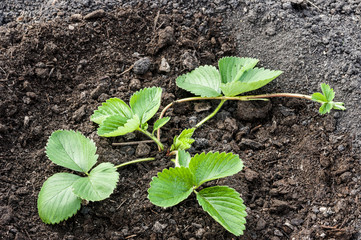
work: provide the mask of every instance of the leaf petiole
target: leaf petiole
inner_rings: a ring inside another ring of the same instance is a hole
[[[118,165],[113,168],[119,168],[129,165],[136,163],[148,161],[152,161],[156,159],[152,157],[153,158],[148,158],[138,159],[126,162]]]
[[[164,149],[164,145],[161,143],[160,139],[156,138],[154,135],[147,131],[143,129],[139,128],[137,130],[141,132],[153,140],[158,146],[160,150],[163,150]]]
[[[199,127],[204,123],[210,119],[219,111],[222,106],[227,100],[224,99],[223,98],[217,107],[211,114],[206,117],[195,126],[197,128]]]

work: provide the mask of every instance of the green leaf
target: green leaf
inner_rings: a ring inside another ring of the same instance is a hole
[[[216,97],[221,95],[221,88],[220,90],[221,79],[220,75],[218,71],[214,66],[202,66],[197,68],[189,73],[179,76],[176,80],[177,86],[194,94],[198,96],[207,97]]]
[[[108,162],[106,163],[102,163],[93,169],[87,177],[83,177],[78,179],[73,185],[73,192],[78,196],[89,201],[99,201],[108,198],[115,188],[119,177],[119,174],[113,164]]]
[[[177,204],[187,198],[191,193],[193,189],[193,176],[188,168],[182,167],[175,167],[177,168],[164,169],[162,172],[158,173],[158,177],[153,177],[152,181],[148,190],[148,199],[154,204],[161,207],[168,207],[173,206]]]
[[[324,103],[322,102],[327,102],[327,101],[326,97],[322,94],[318,92],[314,93],[312,95],[312,100],[314,101]]]
[[[197,193],[197,199],[199,203],[206,212],[219,223],[227,230],[233,234],[237,236],[243,235],[243,231],[245,230],[246,218],[247,214],[245,210],[246,208],[238,192],[233,189],[226,186],[217,186],[213,187],[206,188]]]
[[[229,57],[225,57],[220,59],[218,63],[222,81],[222,83],[227,83],[237,81],[242,76],[244,72],[252,68],[257,64],[259,60],[258,59],[250,58]]]
[[[238,81],[229,83],[223,84],[221,86],[222,91],[225,96],[235,96],[240,94],[246,92],[252,91],[260,88],[272,81],[282,73],[282,71],[272,71],[267,69],[259,68],[253,68],[255,69],[250,69],[244,73]]]
[[[332,103],[323,103],[320,108],[319,111],[320,114],[325,114],[330,112],[333,107]]]
[[[179,165],[184,167],[188,167],[190,162],[191,158],[190,154],[184,150],[178,150],[178,159]]]
[[[99,107],[97,111],[96,109],[90,119],[92,121],[98,124],[102,124],[105,119],[110,116],[118,115],[125,118],[129,119],[132,118],[133,114],[131,109],[130,108],[125,102],[118,98],[110,98]]]
[[[158,119],[154,124],[153,130],[152,134],[154,134],[155,131],[160,128],[164,126],[170,119],[170,117],[163,117],[165,118]]]
[[[132,132],[138,129],[140,123],[139,119],[137,115],[135,115],[130,119],[125,118],[118,115],[114,115],[107,118],[99,127],[97,132],[99,136],[108,137],[114,137],[124,135],[128,133]]]
[[[57,173],[52,176],[45,181],[39,193],[38,198],[37,204],[39,215],[43,222],[50,224],[54,224],[67,219],[72,216],[80,209],[81,205],[81,199],[72,192],[72,186],[76,180],[81,177],[68,173]]]
[[[145,123],[155,115],[158,110],[160,106],[161,101],[162,89],[158,87],[154,87],[150,88],[145,88],[140,90],[133,94],[130,100],[130,104],[131,108],[136,115],[138,115],[140,122],[142,125]]]
[[[182,131],[180,135],[175,137],[172,145],[170,151],[177,150],[185,150],[190,148],[192,143],[195,141],[193,138],[191,138],[196,128],[192,128],[190,129],[186,129]]]
[[[344,107],[344,103],[342,102],[334,102],[333,109],[340,110],[344,110],[347,108]]]
[[[210,152],[207,154],[203,153],[195,155],[191,160],[189,164],[189,168],[195,177],[195,184],[197,187],[204,183],[208,181],[233,175],[237,173],[242,170],[243,166],[242,160],[238,156],[231,153],[221,153],[217,152],[215,153]]]
[[[86,173],[93,167],[97,160],[98,156],[96,153],[96,147],[94,142],[80,133],[81,132],[77,132],[66,130],[57,130],[50,135],[48,142],[46,146],[46,153],[49,159],[56,164],[70,169],[72,170]]]
[[[331,102],[334,99],[335,95],[334,91],[333,90],[328,84],[322,83],[321,84],[321,89],[323,93],[323,94],[327,100],[327,102]]]

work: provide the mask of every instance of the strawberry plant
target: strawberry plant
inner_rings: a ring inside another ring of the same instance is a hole
[[[237,236],[242,235],[245,228],[246,218],[247,214],[245,210],[246,208],[238,192],[227,186],[216,186],[204,188],[199,191],[197,189],[204,183],[213,180],[222,178],[233,175],[242,170],[243,164],[237,155],[230,153],[218,153],[198,154],[191,158],[190,155],[183,150],[179,150],[181,154],[175,160],[175,168],[164,169],[157,177],[153,177],[148,193],[148,197],[151,202],[156,205],[164,208],[174,206],[187,198],[193,191],[196,195],[198,202],[206,212],[227,230]]]
[[[84,176],[68,173],[56,173],[45,181],[39,193],[37,205],[40,218],[47,224],[54,224],[67,219],[72,216],[80,209],[82,200],[91,201],[100,201],[109,197],[115,189],[118,181],[119,175],[116,171],[117,168],[122,167],[135,162],[155,160],[152,158],[141,159],[135,160],[115,166],[110,162],[101,163],[95,167],[98,157],[94,142],[78,132],[63,130],[59,130],[52,133],[48,141],[46,148],[46,154],[51,161],[57,165],[61,166],[79,173]]]
[[[154,87],[152,88],[145,88],[133,94],[130,99],[129,106],[125,102],[118,98],[113,98],[109,99],[98,108],[91,117],[91,121],[99,124],[98,133],[99,136],[108,137],[114,137],[126,134],[135,131],[139,131],[146,135],[157,143],[160,149],[164,149],[163,145],[154,135],[154,131],[160,128],[168,122],[170,118],[168,117],[157,120],[154,124],[152,133],[147,131],[148,127],[147,121],[155,115],[160,106],[162,92],[161,88]]]
[[[213,66],[202,66],[186,74],[179,76],[176,80],[177,86],[197,96],[177,100],[167,105],[161,112],[158,120],[153,124],[152,131],[148,132],[148,122],[157,112],[160,106],[162,91],[160,87],[144,88],[134,93],[130,98],[129,105],[119,98],[110,98],[99,107],[89,119],[99,125],[97,132],[99,136],[108,137],[116,137],[135,131],[140,131],[154,141],[158,146],[159,150],[164,150],[164,146],[160,139],[160,129],[171,119],[164,116],[167,110],[176,103],[203,100],[221,100],[215,110],[190,129],[184,129],[179,135],[174,137],[173,142],[169,149],[169,156],[175,155],[174,168],[165,169],[152,179],[148,193],[149,200],[154,204],[161,207],[171,207],[186,199],[193,191],[196,195],[197,201],[207,213],[227,230],[237,236],[242,235],[245,229],[246,215],[245,207],[239,193],[227,186],[217,186],[209,187],[198,190],[205,182],[234,175],[243,169],[243,164],[237,155],[230,153],[201,153],[192,157],[185,150],[189,149],[194,141],[192,137],[196,129],[214,116],[221,108],[226,101],[231,100],[245,101],[258,100],[268,101],[271,97],[290,97],[306,99],[321,103],[320,114],[330,113],[331,109],[345,110],[343,102],[333,102],[335,92],[326,84],[321,84],[322,93],[315,93],[311,96],[307,95],[290,93],[278,93],[254,95],[240,95],[260,88],[278,77],[282,72],[255,67],[259,60],[252,58],[225,57],[219,60],[218,69]],[[65,220],[75,214],[80,208],[82,200],[91,201],[98,201],[108,198],[115,189],[118,179],[116,169],[134,163],[155,160],[155,158],[147,158],[134,160],[115,166],[111,163],[102,163],[95,167],[97,159],[95,143],[78,132],[58,130],[51,135],[46,147],[46,154],[51,161],[56,164],[80,173],[82,176],[69,173],[57,173],[44,182],[38,197],[38,208],[40,217],[44,222],[53,224]],[[157,136],[153,135],[157,130]]]

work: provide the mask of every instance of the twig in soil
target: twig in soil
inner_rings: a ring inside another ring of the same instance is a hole
[[[250,133],[252,133],[262,127],[262,125],[259,125],[255,127],[250,130]]]
[[[137,236],[138,235],[134,234],[132,235],[131,235],[127,237],[124,238],[127,239],[132,238]]]
[[[125,201],[122,201],[119,205],[116,210],[120,210],[118,209],[128,200],[123,200]]]
[[[155,32],[158,21],[160,15],[160,11],[159,10],[154,20],[153,31],[154,32]]]
[[[132,65],[127,69],[120,74],[121,75],[122,75],[130,71],[134,66],[134,64]]]
[[[306,0],[306,2],[307,2],[314,7],[320,11],[322,10],[319,8],[319,7],[309,0]]]
[[[113,146],[122,146],[133,145],[137,145],[141,143],[154,143],[154,141],[152,140],[145,140],[143,141],[136,141],[128,142],[116,143],[112,143]],[[161,139],[161,141],[165,141],[167,139]]]
[[[0,70],[2,70],[2,72],[6,75],[7,74],[5,70],[1,67],[0,66]]]

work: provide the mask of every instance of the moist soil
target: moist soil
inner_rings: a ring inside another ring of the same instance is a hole
[[[152,177],[165,168],[172,166],[169,156],[158,152],[155,144],[112,146],[112,143],[147,140],[143,135],[137,133],[115,138],[102,138],[96,135],[97,126],[88,120],[92,113],[102,102],[111,97],[118,97],[126,101],[136,91],[145,87],[157,86],[163,89],[162,108],[172,101],[192,95],[176,87],[175,82],[176,77],[200,65],[216,65],[218,59],[224,56],[236,55],[236,41],[221,29],[223,18],[207,16],[197,12],[190,21],[175,10],[172,14],[146,10],[141,6],[131,9],[121,9],[111,12],[98,11],[85,18],[76,16],[67,21],[57,20],[44,23],[24,25],[12,23],[0,28],[0,143],[0,174],[0,233],[1,239],[257,239],[359,239],[357,221],[361,208],[357,191],[360,168],[357,157],[352,151],[352,140],[348,134],[335,131],[337,123],[333,115],[321,116],[317,113],[318,105],[301,100],[289,99],[273,99],[269,102],[227,102],[219,113],[195,132],[195,142],[190,150],[192,155],[205,151],[233,152],[243,159],[245,167],[239,174],[207,184],[228,185],[238,191],[245,202],[248,214],[245,234],[240,237],[233,236],[212,219],[198,204],[194,196],[173,207],[165,209],[152,205],[147,198],[147,190]],[[50,162],[43,151],[48,138],[56,129],[74,129],[96,141],[100,162],[107,161],[117,164],[141,157],[156,156],[159,160],[129,166],[119,169],[120,179],[114,193],[105,201],[85,203],[75,216],[57,225],[45,225],[39,218],[37,211],[37,196],[44,181],[53,174],[67,170]],[[172,119],[162,130],[162,141],[169,147],[175,134],[179,134],[181,130],[192,126],[210,113],[218,105],[216,101],[177,104],[166,113]],[[147,56],[152,62],[142,75],[133,67],[134,62]],[[163,57],[170,66],[169,72],[159,69]],[[206,31],[199,31],[206,21],[209,27]],[[266,62],[267,67],[273,68],[272,62]]]

